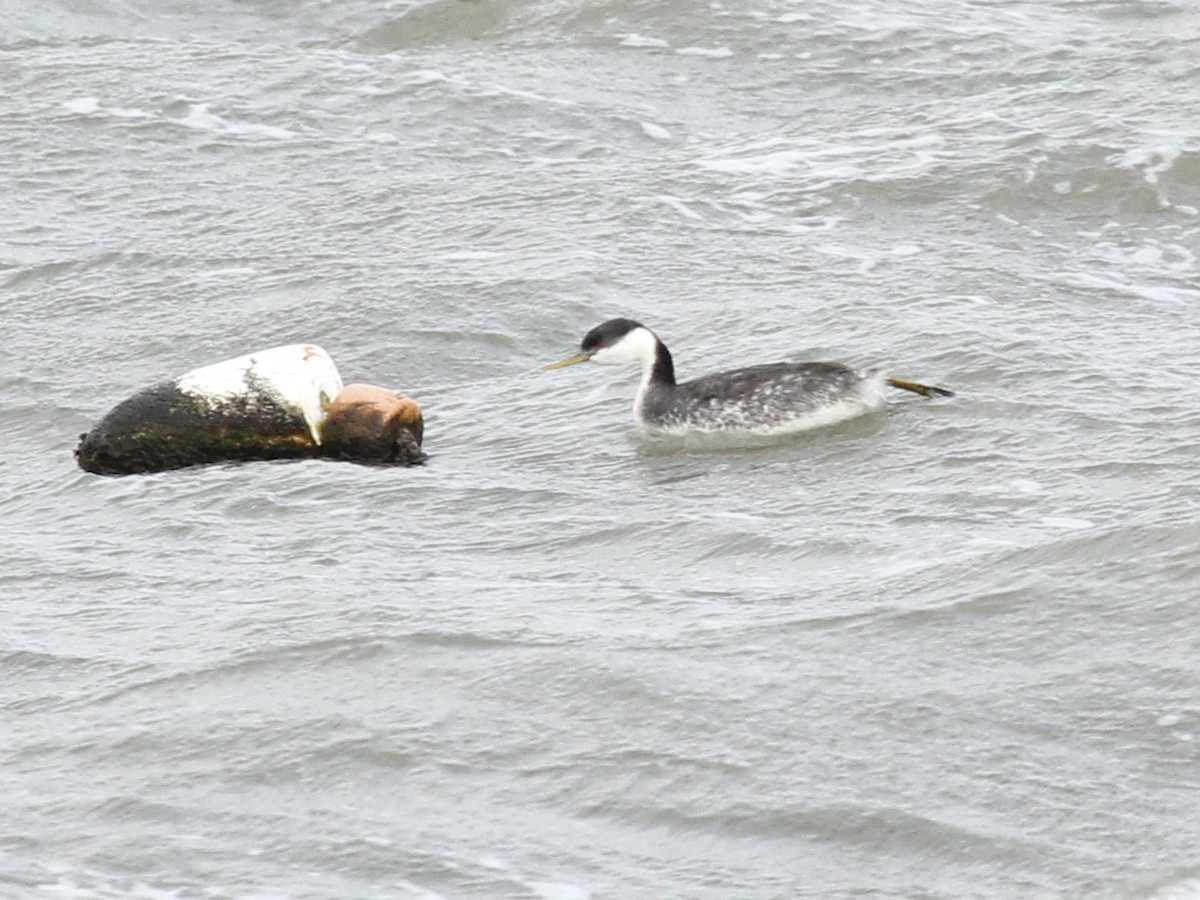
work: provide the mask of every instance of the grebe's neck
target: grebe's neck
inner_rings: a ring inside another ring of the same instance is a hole
[[[654,341],[654,353],[652,358],[643,358],[643,381],[646,385],[655,384],[671,387],[676,386],[675,374],[672,357],[667,347],[655,336]]]
[[[630,320],[614,320],[595,329],[586,337],[582,345],[584,352],[589,352],[589,344],[600,343],[599,347],[591,352],[590,361],[604,365],[626,365],[637,363],[641,368],[641,380],[634,402],[634,418],[639,422],[644,422],[647,397],[652,393],[670,393],[676,386],[673,360],[667,348],[655,334],[643,326]],[[607,336],[604,332],[616,326],[621,330],[620,337],[610,343],[601,343]]]
[[[652,391],[660,395],[673,391],[676,385],[672,358],[668,348],[655,336],[652,349],[641,357],[642,373],[641,380],[634,400],[633,411],[635,421],[644,428],[648,427],[647,400]],[[659,395],[653,405],[661,404],[665,398]]]
[[[667,348],[655,334],[643,326],[630,322],[634,326],[624,333],[613,343],[601,346],[591,352],[590,360],[601,365],[626,365],[637,362],[641,367],[643,383],[674,387],[676,383],[672,358]],[[589,352],[589,341],[593,338],[590,333],[582,345],[585,352]]]

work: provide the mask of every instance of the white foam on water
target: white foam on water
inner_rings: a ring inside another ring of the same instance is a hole
[[[57,882],[39,884],[34,889],[39,897],[58,898],[62,900],[178,900],[185,896],[191,896],[191,892],[185,892],[181,890],[166,890],[142,883],[118,884],[84,885],[70,878],[63,878]]]
[[[1095,523],[1089,520],[1080,518],[1064,516],[1046,516],[1041,518],[1042,524],[1055,528],[1070,530],[1085,530],[1095,527]]]
[[[493,82],[481,85],[485,96],[499,95],[531,101],[537,104],[546,104],[559,107],[573,107],[577,105],[576,101],[518,88],[514,88]]]
[[[69,112],[86,115],[97,112],[100,108],[99,101],[93,97],[87,97],[66,101],[62,104],[62,108]]]
[[[438,254],[436,258],[445,261],[451,262],[484,261],[493,260],[501,256],[494,251],[484,250],[455,250]]]
[[[1148,184],[1157,185],[1162,175],[1170,170],[1186,149],[1187,135],[1160,135],[1161,140],[1136,146],[1116,156],[1113,161],[1116,165],[1140,171]]]
[[[532,881],[525,884],[542,900],[590,900],[592,893],[587,890],[568,883],[556,882],[544,882]]]
[[[663,141],[670,140],[672,136],[670,131],[663,127],[654,123],[645,121],[639,123],[644,133],[648,136],[654,139]]]
[[[240,136],[260,137],[281,140],[288,140],[298,137],[296,133],[287,129],[262,124],[241,122],[219,116],[210,112],[208,103],[191,104],[186,114],[182,117],[173,119],[175,123],[191,129]]]
[[[119,107],[105,107],[93,96],[64,102],[61,107],[68,112],[83,115],[93,115],[102,114],[117,118],[136,119],[142,119],[153,118],[150,113],[138,109]]]
[[[1144,900],[1200,900],[1200,877],[1185,877],[1184,879],[1158,887],[1146,896]]]
[[[440,83],[448,83],[453,80],[444,73],[440,71],[431,69],[418,69],[403,76],[403,83],[410,85],[417,86]]]
[[[694,211],[682,199],[668,195],[660,195],[654,198],[654,199],[672,208],[683,217],[693,221],[704,221],[704,217]]]
[[[807,153],[799,150],[781,150],[758,155],[709,159],[698,161],[697,165],[701,168],[724,173],[748,175],[764,174],[778,176],[785,175],[806,159]]]
[[[619,42],[619,46],[634,48],[643,48],[660,49],[669,47],[668,42],[660,39],[631,33],[623,36]]]
[[[676,49],[675,53],[682,56],[688,56],[703,57],[717,59],[724,59],[734,56],[734,52],[728,47],[722,46],[714,48],[694,47],[685,47]]]
[[[1119,270],[1125,270],[1132,265],[1153,273],[1171,276],[1191,276],[1196,270],[1197,256],[1195,250],[1179,241],[1161,241],[1149,238],[1132,245],[1127,243],[1108,240],[1098,233],[1084,235],[1095,241],[1093,246],[1096,254],[1103,262]]]
[[[1067,272],[1060,275],[1061,283],[1082,288],[1106,290],[1163,304],[1180,304],[1192,305],[1200,296],[1200,289],[1159,285],[1131,283],[1124,281],[1120,275],[1108,275],[1089,272]]]
[[[1042,485],[1037,481],[1029,479],[1013,479],[1010,483],[1012,488],[1024,494],[1035,494],[1042,493],[1044,489]]]

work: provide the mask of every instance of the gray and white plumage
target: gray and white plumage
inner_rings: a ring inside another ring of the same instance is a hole
[[[546,367],[552,369],[587,361],[608,365],[639,363],[643,373],[634,404],[634,419],[641,429],[650,435],[678,435],[731,432],[759,435],[787,434],[836,423],[883,407],[887,385],[929,396],[952,396],[951,391],[901,379],[887,378],[879,370],[857,370],[838,362],[776,363],[722,371],[677,384],[670,350],[651,330],[631,319],[617,318],[595,327],[583,338],[580,354]]]

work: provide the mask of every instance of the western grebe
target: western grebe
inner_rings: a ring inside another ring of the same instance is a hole
[[[581,342],[581,353],[543,368],[548,371],[588,361],[605,365],[640,363],[643,373],[634,404],[634,419],[645,433],[661,435],[731,432],[765,435],[786,434],[839,422],[884,406],[886,385],[927,396],[954,396],[950,390],[886,376],[875,370],[857,370],[837,362],[779,363],[753,366],[712,374],[677,384],[672,357],[664,343],[649,329],[632,319],[614,318],[590,330]]]

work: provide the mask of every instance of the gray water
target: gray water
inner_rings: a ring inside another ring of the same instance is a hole
[[[1200,384],[1200,8],[1188,1],[888,2],[473,0],[422,2],[0,2],[0,504],[0,896],[18,898],[862,898],[1200,898]],[[133,391],[208,363],[291,341],[319,342],[347,379],[400,388],[425,407],[427,467],[400,471],[323,462],[227,465],[115,480],[80,473],[70,456],[78,435]],[[672,347],[681,376],[778,359],[837,359],[956,389],[950,402],[898,396],[888,412],[763,448],[713,451],[643,447],[631,432],[635,373],[589,366],[542,374],[599,321],[618,314],[642,319]]]

